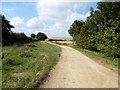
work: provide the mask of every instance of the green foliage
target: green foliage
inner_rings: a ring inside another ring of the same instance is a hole
[[[35,34],[31,34],[32,39],[33,38],[36,38],[36,35]]]
[[[119,20],[120,18],[120,1],[118,2],[100,2],[98,3],[98,7],[97,7],[100,11],[104,17],[104,19],[105,21],[113,19],[115,20]]]
[[[14,66],[19,65],[21,63],[11,58],[6,58],[6,59],[3,63],[3,65]]]
[[[43,80],[43,79],[57,62],[60,55],[60,48],[57,46],[52,45],[47,43],[41,42],[35,42],[33,43],[28,43],[23,45],[25,46],[4,46],[3,49],[3,55],[2,64],[3,62],[2,71],[2,87],[5,88],[31,88],[39,82],[37,81],[42,82]]]
[[[93,51],[100,52],[106,54],[107,56],[116,57],[120,57],[120,41],[119,43],[120,37],[120,21],[119,23],[120,17],[120,2],[98,2],[98,10],[93,10],[91,7],[91,14],[86,20],[83,24],[80,25],[76,24],[76,21],[73,23],[68,32],[69,32],[71,36],[73,36],[74,39],[76,43],[76,46],[81,48],[86,49]]]
[[[47,39],[47,36],[43,33],[39,32],[36,37],[38,40],[43,40]]]
[[[68,31],[72,37],[73,37],[79,34],[80,32],[80,30],[82,26],[84,23],[85,22],[81,21],[75,20],[77,21],[73,21],[75,22],[73,23]]]

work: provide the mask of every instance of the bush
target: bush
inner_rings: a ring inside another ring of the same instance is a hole
[[[33,38],[36,38],[36,35],[35,34],[31,34],[32,39]]]
[[[36,37],[38,40],[43,40],[47,39],[47,36],[43,33],[39,32]]]

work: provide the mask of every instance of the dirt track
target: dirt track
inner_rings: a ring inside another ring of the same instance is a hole
[[[92,60],[83,54],[76,50],[72,48],[65,46],[59,46],[63,49],[62,50],[60,59],[58,63],[55,67],[50,73],[50,76],[43,85],[40,86],[40,88],[117,88],[118,86],[118,73],[111,70],[103,66]]]

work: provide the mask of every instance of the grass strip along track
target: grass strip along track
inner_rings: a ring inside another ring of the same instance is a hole
[[[3,83],[3,88],[28,88],[37,87],[37,85],[41,83],[45,77],[47,77],[49,72],[56,64],[60,55],[60,53],[61,49],[57,46],[52,45],[44,42],[36,42],[32,43],[26,44],[22,46],[7,46],[3,47],[3,51],[2,60],[3,65],[2,67],[3,71],[2,74],[3,78],[2,85]]]
[[[72,47],[81,52],[87,56],[98,62],[102,64],[106,64],[103,66],[107,66],[107,64],[109,68],[110,66],[111,65],[116,68],[120,68],[118,61],[119,61],[119,58],[111,57],[106,56],[106,55],[101,53],[88,50],[75,47],[76,46],[72,46]]]

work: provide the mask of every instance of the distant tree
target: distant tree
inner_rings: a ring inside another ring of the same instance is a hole
[[[47,39],[47,36],[43,33],[39,32],[36,37],[38,40],[43,40]]]
[[[37,36],[35,34],[31,34],[31,37],[34,38]]]

